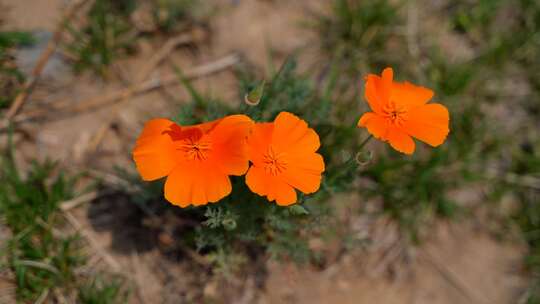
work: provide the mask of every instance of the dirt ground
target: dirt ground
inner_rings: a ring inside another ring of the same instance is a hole
[[[485,229],[466,223],[441,223],[432,229],[431,237],[418,248],[405,250],[396,235],[373,231],[381,244],[347,255],[323,270],[268,262],[268,275],[261,283],[251,276],[240,282],[228,282],[229,294],[222,298],[223,282],[200,282],[190,276],[190,272],[203,271],[182,260],[163,256],[158,244],[140,245],[155,237],[140,227],[125,227],[136,214],[123,208],[125,201],[103,198],[73,211],[87,233],[123,273],[133,280],[136,288],[131,303],[176,303],[189,298],[189,289],[201,289],[208,298],[227,299],[226,303],[390,303],[441,304],[469,303],[488,304],[518,303],[527,285],[521,269],[524,246],[515,242],[495,240]],[[29,137],[17,137],[20,162],[34,157],[59,159],[65,168],[92,168],[107,171],[116,166],[131,168],[130,149],[144,121],[151,117],[173,116],[178,106],[188,95],[180,86],[170,86],[142,94],[120,103],[110,103],[90,112],[80,112],[48,121],[24,124],[24,128]],[[323,9],[325,1],[311,0],[301,1],[221,0],[217,15],[211,20],[212,36],[196,53],[179,47],[169,58],[187,70],[234,53],[239,54],[261,71],[266,69],[269,47],[274,50],[277,62],[292,51],[309,43],[314,36],[300,26],[308,8]],[[119,90],[134,82],[133,78],[161,45],[143,41],[140,53],[114,65],[115,76],[105,81],[88,74],[73,75],[61,53],[54,56],[23,112],[46,108],[58,102],[84,103],[90,98]],[[61,15],[64,0],[2,0],[4,29],[44,32],[53,31]],[[198,79],[193,83],[201,90],[226,100],[235,100],[237,83],[230,68]],[[31,70],[37,56],[28,55],[19,59],[24,70]],[[150,76],[171,73],[167,64],[162,64]],[[110,267],[110,262],[100,261],[101,267]]]
[[[307,269],[299,269],[273,265],[262,303],[432,303],[436,304],[457,303],[516,303],[525,282],[519,275],[520,256],[523,252],[516,246],[496,242],[484,233],[469,227],[442,224],[434,229],[434,235],[431,240],[412,254],[411,264],[405,263],[390,272],[380,269],[385,260],[378,255],[376,259],[366,254],[353,255],[345,257],[342,262],[321,272]]]

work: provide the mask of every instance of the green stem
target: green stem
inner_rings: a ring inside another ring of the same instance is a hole
[[[369,135],[360,145],[358,149],[358,150],[362,150],[362,149],[373,137],[373,135]]]

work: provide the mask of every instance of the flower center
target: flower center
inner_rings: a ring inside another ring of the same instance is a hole
[[[283,154],[279,154],[275,153],[275,152],[271,146],[270,146],[267,151],[264,155],[263,157],[264,169],[266,173],[276,176],[277,175],[284,171],[286,168],[287,163],[282,159]]]
[[[183,142],[179,145],[179,149],[184,152],[187,159],[192,160],[206,160],[211,149],[211,142],[207,140],[199,139],[188,138],[181,141]]]
[[[393,124],[398,125],[402,125],[407,119],[407,112],[403,106],[397,106],[395,102],[391,100],[391,102],[383,107],[383,111],[385,115],[386,118],[390,120]]]

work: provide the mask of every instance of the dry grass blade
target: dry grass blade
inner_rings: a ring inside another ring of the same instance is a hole
[[[101,256],[106,263],[110,266],[112,271],[119,272],[121,268],[119,263],[109,254],[104,250],[98,242],[88,230],[84,228],[81,224],[69,211],[65,211],[64,214],[65,217],[68,221],[83,237],[87,239],[90,245],[95,251],[95,252]]]
[[[188,33],[183,33],[179,35],[168,40],[159,51],[156,52],[141,69],[141,70],[137,75],[135,79],[135,84],[145,80],[154,69],[171,53],[174,49],[180,45],[189,43],[195,40],[192,34]]]
[[[534,176],[528,175],[520,175],[510,172],[506,172],[502,173],[494,169],[487,170],[486,177],[489,179],[500,179],[509,184],[522,186],[523,187],[527,187],[533,189],[540,190],[540,178]]]
[[[446,280],[458,291],[466,298],[467,298],[469,303],[485,304],[492,303],[489,299],[470,288],[468,286],[455,272],[450,269],[443,263],[442,263],[426,252],[424,251],[419,253],[419,257],[437,270],[445,280]]]
[[[35,304],[40,304],[45,303],[45,302],[47,298],[49,293],[49,289],[45,289],[40,296],[35,302]]]
[[[94,200],[100,196],[100,193],[97,191],[92,191],[90,192],[70,200],[65,201],[59,204],[62,211],[68,211],[80,205],[91,201]]]
[[[88,110],[111,103],[123,100],[130,96],[145,93],[156,89],[165,86],[178,83],[178,76],[174,73],[160,77],[156,77],[125,89],[111,93],[102,97],[98,97],[82,102],[78,105],[68,110],[70,112],[79,112]],[[198,78],[222,71],[238,63],[240,60],[238,55],[232,54],[217,60],[194,68],[185,72],[185,78],[192,79]]]
[[[53,273],[58,274],[60,273],[58,269],[48,264],[41,262],[29,260],[18,260],[14,263],[17,265],[26,266],[31,267],[38,268],[49,271]]]
[[[161,77],[157,76],[151,79],[123,89],[87,99],[80,102],[76,105],[72,106],[74,100],[66,100],[55,104],[45,111],[41,109],[15,116],[12,121],[16,123],[20,123],[45,116],[50,112],[60,111],[70,113],[78,113],[87,111],[119,102],[130,96],[147,93],[158,88],[178,83],[178,77],[174,72]],[[186,79],[195,79],[223,71],[239,63],[240,61],[240,56],[236,54],[231,54],[214,61],[186,70],[185,75]],[[5,129],[9,125],[9,121],[5,121],[0,129]]]
[[[149,64],[143,67],[134,84],[129,87],[134,90],[130,90],[120,98],[119,103],[125,103],[137,92],[136,88],[138,83],[146,78],[150,72],[154,70],[174,49],[178,44],[187,42],[192,40],[192,35],[184,34],[170,40],[149,60]],[[108,121],[104,122],[92,139],[87,153],[91,153],[95,152],[111,126],[114,119],[118,114],[120,108],[116,108]],[[177,76],[173,79],[177,82]]]
[[[27,99],[45,67],[49,59],[56,49],[62,37],[62,34],[65,28],[66,23],[72,18],[87,0],[78,0],[71,2],[65,11],[62,18],[46,48],[40,56],[33,70],[31,75],[24,84],[22,90],[16,97],[13,103],[6,113],[6,120],[9,122],[17,113]]]
[[[56,288],[53,291],[54,296],[55,296],[58,303],[61,304],[68,304],[68,302],[62,293],[60,289]]]

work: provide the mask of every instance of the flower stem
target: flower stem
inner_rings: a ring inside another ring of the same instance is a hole
[[[373,135],[370,135],[360,144],[359,149],[359,150],[363,150],[361,149],[372,139]]]

